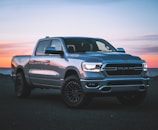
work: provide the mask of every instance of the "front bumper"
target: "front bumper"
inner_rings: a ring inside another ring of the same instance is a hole
[[[126,91],[130,92],[137,91],[137,92],[146,91],[146,90],[149,86],[149,78],[106,78],[102,80],[87,80],[81,79],[80,81],[83,88],[83,91],[86,93],[111,93],[124,92],[128,92]]]

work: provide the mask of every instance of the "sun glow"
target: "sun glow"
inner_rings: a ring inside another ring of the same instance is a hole
[[[0,67],[4,67],[9,68],[11,67],[11,57],[3,57],[1,58],[0,59]]]
[[[158,54],[145,55],[144,53],[144,55],[140,55],[140,57],[146,61],[148,65],[148,68],[158,68]]]
[[[11,67],[11,60],[13,56],[18,55],[31,55],[32,51],[34,47],[34,42],[28,41],[29,42],[21,41],[0,41],[0,67]]]

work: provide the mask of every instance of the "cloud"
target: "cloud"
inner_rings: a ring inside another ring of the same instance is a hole
[[[133,37],[125,38],[124,38],[119,41],[126,41],[125,47],[126,46],[130,52],[133,52],[137,54],[158,54],[158,34],[147,34],[143,35]]]
[[[141,47],[133,48],[129,48],[127,49],[129,53],[130,52],[138,55],[146,54],[144,55],[149,54],[154,54],[158,55],[158,45],[154,45],[156,46],[153,45],[151,46]]]
[[[33,48],[35,44],[34,43],[36,42],[27,41],[29,42],[25,41],[27,42],[21,41],[0,41],[0,52],[1,54],[6,51],[9,50],[14,50],[12,51],[19,50],[23,50],[26,49],[24,50],[28,49]],[[7,51],[6,54],[8,53]]]
[[[0,49],[11,48],[18,48],[25,47],[29,47],[34,45],[33,42],[1,42],[0,40]]]
[[[27,41],[29,42],[25,41],[27,42],[21,41],[0,41],[0,57],[11,57],[15,55],[27,54],[31,54],[35,44],[32,44],[35,42]]]
[[[158,41],[158,34],[147,34],[143,35],[134,37],[131,37],[120,39],[122,41],[141,41],[139,40],[145,41],[149,41],[147,40],[154,41]]]
[[[148,35],[144,35],[136,38],[136,40],[158,40],[158,34],[146,34]]]
[[[143,48],[142,47],[140,51],[143,53],[157,53],[158,55],[158,45],[156,46]]]

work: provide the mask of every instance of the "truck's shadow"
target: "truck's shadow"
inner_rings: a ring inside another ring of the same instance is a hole
[[[63,101],[62,103],[62,98],[60,94],[61,93],[53,93],[47,92],[43,91],[45,92],[38,92],[32,93],[30,97],[29,96],[28,100],[31,100],[35,102],[36,104],[37,100],[39,102],[40,100],[40,103],[46,105],[47,103],[51,104],[52,103],[54,105],[60,106],[64,106]]]
[[[99,109],[99,110],[103,109],[107,110],[106,109],[112,110],[125,109],[134,108],[130,106],[126,106],[119,103],[115,97],[101,97],[99,98],[93,98],[93,99],[90,103],[85,106],[81,108],[78,109],[88,110],[87,109],[91,110],[95,110]],[[53,106],[59,107],[68,108],[64,103],[61,95],[59,92],[56,93],[52,92],[54,93],[48,92],[44,92],[40,91],[42,92],[38,92],[32,93],[32,95],[26,100],[28,100],[35,103],[36,105],[36,103],[40,103],[45,105],[50,104],[51,104],[52,102]],[[137,109],[137,106],[133,107],[135,108],[136,107]]]

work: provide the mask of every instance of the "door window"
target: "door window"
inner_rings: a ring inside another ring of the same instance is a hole
[[[46,47],[50,46],[51,41],[49,40],[43,40],[45,41],[40,41],[38,45],[37,44],[37,48],[35,54],[37,56],[41,56],[45,55],[45,51]]]
[[[54,47],[56,49],[54,50],[61,51],[62,50],[62,46],[60,40],[56,39],[55,39],[53,40],[52,41],[50,47]]]

